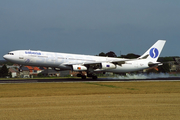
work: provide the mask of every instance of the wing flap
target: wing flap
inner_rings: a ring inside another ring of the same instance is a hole
[[[125,59],[121,60],[110,60],[102,61],[88,62],[67,62],[60,65],[65,65],[69,66],[74,65],[92,65],[104,63],[111,63],[120,65],[125,64],[126,61],[130,61],[133,59]]]
[[[96,62],[74,62],[76,63],[69,62],[61,64],[63,65],[68,65],[66,66],[75,65],[90,65],[99,64],[103,62],[108,62],[106,61],[100,61]]]

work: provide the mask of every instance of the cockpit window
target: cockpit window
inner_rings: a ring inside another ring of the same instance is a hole
[[[8,53],[8,55],[14,55],[14,53]]]

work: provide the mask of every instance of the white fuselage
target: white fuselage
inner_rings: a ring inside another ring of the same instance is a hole
[[[143,59],[130,60],[121,58],[106,57],[94,56],[89,55],[71,54],[64,53],[50,52],[41,51],[23,50],[15,50],[17,51],[12,51],[7,54],[3,56],[6,60],[23,65],[36,66],[51,67],[55,68],[59,68],[62,70],[72,70],[72,69],[71,65],[78,64],[80,65],[84,63],[91,63],[104,62],[119,61],[117,60],[123,61],[124,59],[125,63],[120,65],[116,65],[116,67],[112,69],[97,69],[93,71],[115,72],[116,73],[129,72],[141,70],[149,67],[148,64],[150,61]]]

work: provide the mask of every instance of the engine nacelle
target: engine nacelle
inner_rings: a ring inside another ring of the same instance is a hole
[[[72,70],[75,71],[86,71],[87,69],[87,67],[82,65],[72,65]]]
[[[116,67],[116,65],[112,63],[101,63],[101,69],[115,69]]]

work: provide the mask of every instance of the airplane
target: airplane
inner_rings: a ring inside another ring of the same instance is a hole
[[[123,73],[132,72],[141,70],[153,67],[162,65],[162,63],[161,62],[157,62],[157,60],[166,42],[166,40],[158,40],[155,44],[150,47],[143,55],[135,59],[116,58],[112,57],[106,57],[89,55],[73,54],[66,53],[50,52],[43,51],[27,50],[18,50],[12,51],[7,54],[4,55],[3,58],[8,61],[22,65],[34,66],[45,67],[50,67],[57,71],[66,70],[70,70],[79,72],[76,77],[81,77],[82,79],[86,79],[86,77],[92,77],[92,79],[97,79],[96,71],[97,72],[104,72]],[[88,74],[86,75],[82,74],[84,70]]]

